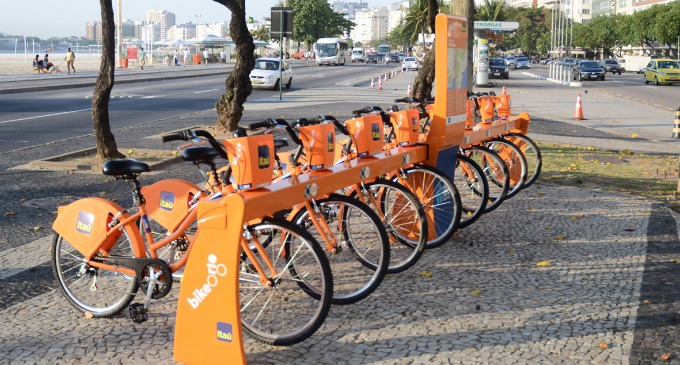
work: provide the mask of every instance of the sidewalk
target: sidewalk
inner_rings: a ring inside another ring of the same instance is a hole
[[[575,364],[680,363],[680,333],[677,329],[678,297],[680,290],[680,272],[671,260],[680,258],[678,235],[680,216],[650,201],[627,195],[538,183],[507,201],[441,247],[425,253],[417,266],[403,273],[388,276],[375,293],[355,305],[333,307],[323,327],[308,340],[292,347],[270,347],[245,338],[249,364],[537,364],[562,363]],[[46,237],[3,252],[0,268],[0,294],[13,304],[0,308],[0,364],[171,363],[178,284],[167,297],[153,302],[148,323],[134,324],[126,312],[109,319],[89,319],[68,305],[49,278],[50,237]],[[573,87],[564,90],[546,81],[518,79],[507,90],[512,96],[513,115],[527,110],[532,118],[529,135],[539,141],[603,147],[610,143],[619,149],[629,148],[629,136],[607,133],[635,127],[626,119],[618,118],[633,109],[645,115],[644,123],[661,123],[667,115],[646,105],[615,105],[609,96],[590,91],[584,106],[587,121],[573,122],[568,118],[575,101]],[[368,105],[390,106],[395,98],[406,96],[406,89],[417,73],[408,73],[384,83],[382,92],[368,86],[370,79],[361,78],[312,90],[285,92],[283,102],[277,96],[247,103],[243,121],[253,121],[279,114],[291,119],[321,114],[349,117],[352,110]],[[20,186],[39,197],[51,194],[90,194],[113,190],[113,183],[103,184],[101,176],[78,176],[46,172],[22,174],[24,181],[44,180],[59,185],[58,192],[37,191],[30,185]],[[144,130],[122,130],[117,137],[146,147],[160,142],[138,137],[170,130],[184,123],[211,120],[208,112],[178,121],[162,121]],[[26,292],[30,283],[44,279],[46,290],[18,301],[10,299]],[[155,178],[196,178],[181,167]],[[637,138],[632,140],[644,150],[654,150],[658,144]],[[10,235],[15,228],[2,224],[3,235]],[[671,359],[664,363],[658,358],[667,352]]]

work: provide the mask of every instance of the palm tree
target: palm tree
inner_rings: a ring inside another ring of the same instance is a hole
[[[418,40],[418,33],[422,34],[424,40],[424,36],[428,13],[428,0],[411,0],[410,5],[407,11],[407,15],[402,20],[403,27],[401,33],[403,36],[407,36],[413,44]]]
[[[506,6],[505,2],[500,0],[484,0],[484,3],[480,5],[480,6],[476,12],[476,20],[485,21],[502,21],[507,19],[507,15],[505,10]]]

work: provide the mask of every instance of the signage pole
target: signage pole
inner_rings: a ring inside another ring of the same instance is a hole
[[[284,24],[283,19],[283,15],[284,15],[283,11],[280,12],[280,16],[281,32],[278,34],[280,35],[279,40],[280,45],[279,60],[279,69],[280,73],[279,82],[279,99],[282,100],[283,78],[282,79],[283,61],[283,29],[284,31],[283,24]]]

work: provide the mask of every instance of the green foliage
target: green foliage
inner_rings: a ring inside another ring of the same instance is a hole
[[[504,21],[507,19],[506,4],[503,0],[484,0],[484,3],[480,4],[476,9],[475,14],[475,20],[480,21]]]
[[[270,27],[267,27],[263,26],[258,28],[255,31],[251,32],[252,37],[257,40],[266,41],[264,42],[269,42],[270,36]]]
[[[423,34],[426,32],[428,11],[428,0],[412,0],[406,15],[402,20],[402,26],[400,34],[408,39],[412,43],[416,43],[418,39],[418,34]]]
[[[288,6],[293,8],[294,12],[293,30],[294,34],[293,39],[299,42],[303,42],[310,45],[320,38],[340,36],[345,32],[349,32],[355,24],[344,18],[342,13],[335,12],[327,1],[323,0],[289,0]]]
[[[547,10],[541,7],[542,8],[524,8],[519,12],[517,14],[517,20],[519,23],[519,28],[514,34],[514,39],[519,47],[527,54],[533,54],[537,53],[538,40],[545,34],[550,32],[550,29],[546,23],[546,19],[549,19],[549,14]]]

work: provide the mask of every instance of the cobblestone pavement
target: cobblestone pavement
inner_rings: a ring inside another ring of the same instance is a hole
[[[644,332],[639,339],[635,327],[642,321],[650,333],[667,330],[652,314],[640,313],[645,307],[646,293],[640,293],[646,274],[644,269],[648,244],[674,242],[677,255],[677,215],[647,201],[626,195],[542,184],[538,183],[522,192],[439,248],[427,252],[415,267],[404,273],[389,276],[373,295],[355,305],[334,307],[322,328],[309,340],[291,347],[271,347],[247,339],[245,346],[250,364],[360,364],[533,363],[626,363],[639,356],[638,349],[656,345],[659,356],[667,352],[677,364],[677,341],[658,344]],[[110,319],[89,319],[69,306],[55,288],[45,293],[0,311],[3,325],[0,331],[0,364],[11,363],[173,363],[172,356],[177,289],[164,299],[154,302],[149,322],[134,325],[125,313]],[[672,232],[662,235],[650,232],[650,217],[664,217],[664,226],[672,226]],[[33,248],[39,257],[48,256],[49,240],[43,240]],[[665,256],[673,255],[664,244],[659,264],[666,265]],[[14,252],[4,258],[13,262],[27,253]],[[651,291],[650,302],[660,298]],[[668,307],[676,298],[665,298]],[[538,266],[541,261],[553,266]]]

